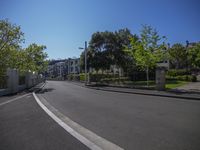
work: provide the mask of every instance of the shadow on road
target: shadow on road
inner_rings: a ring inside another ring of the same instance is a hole
[[[53,88],[43,88],[41,89],[35,93],[42,94],[43,94],[47,92],[50,92],[56,89]]]

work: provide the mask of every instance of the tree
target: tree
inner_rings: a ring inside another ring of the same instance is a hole
[[[24,51],[25,59],[20,61],[23,61],[21,62],[25,61],[25,65],[20,69],[24,69],[26,71],[34,71],[40,73],[44,72],[46,70],[48,63],[46,59],[48,57],[46,52],[43,51],[46,49],[46,46],[42,45],[38,45],[34,43],[34,44],[29,45]]]
[[[130,45],[130,38],[133,37],[133,36],[129,30],[125,28],[126,29],[121,29],[117,31],[113,32],[106,31],[104,32],[97,32],[93,34],[91,39],[89,43],[88,52],[88,62],[90,66],[91,67],[98,71],[99,69],[104,70],[109,69],[111,65],[115,65],[118,67],[126,68],[129,63],[127,63],[130,58],[124,51],[124,47]],[[84,62],[82,58],[85,56],[83,55],[82,54],[81,58],[83,65],[84,63]]]
[[[177,69],[185,68],[186,67],[187,59],[187,54],[186,47],[185,47],[181,44],[179,43],[174,44],[168,51],[169,53],[170,62],[172,66],[173,67]]]
[[[137,36],[136,35],[132,35],[129,29],[125,28],[126,29],[121,29],[115,32],[115,44],[114,42],[115,48],[113,50],[113,56],[115,65],[116,65],[124,69],[127,69],[128,68],[130,63],[129,63],[131,58],[130,57],[124,50],[125,47],[129,47],[130,45],[131,40],[130,39],[134,37],[137,38]]]
[[[18,26],[14,24],[11,24],[7,19],[5,20],[0,20],[0,76],[2,76],[5,72],[6,68],[10,67],[11,62],[14,55],[16,55],[15,52],[20,49],[20,45],[19,44],[24,41],[23,35],[24,35],[22,31],[21,30],[20,26]]]
[[[200,43],[198,43],[193,46],[188,48],[188,53],[189,61],[192,67],[196,68],[200,68]]]
[[[126,48],[125,51],[129,51],[127,52],[133,57],[136,64],[139,67],[143,70],[146,70],[147,86],[149,85],[149,69],[152,69],[156,67],[157,62],[161,61],[164,57],[163,48],[164,50],[164,40],[166,39],[164,36],[162,37],[159,36],[157,30],[147,25],[143,25],[141,31],[139,40],[136,39],[138,38],[131,38],[131,43],[130,48]]]
[[[102,71],[106,69],[109,69],[111,64],[112,64],[111,51],[113,45],[112,45],[110,41],[113,39],[113,34],[111,32],[105,31],[107,32],[97,32],[93,34],[91,39],[89,43],[88,52],[88,63],[90,67],[94,68],[97,72],[101,69]]]

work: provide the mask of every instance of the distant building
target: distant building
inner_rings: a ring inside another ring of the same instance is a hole
[[[196,44],[200,44],[200,40],[199,42],[192,42],[186,41],[186,47],[190,48],[196,45]]]
[[[46,77],[54,78],[63,77],[65,78],[68,74],[79,74],[80,72],[80,58],[67,58],[69,59],[58,60],[54,60],[50,61],[46,72]]]

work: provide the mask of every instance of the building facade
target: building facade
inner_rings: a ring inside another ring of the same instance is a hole
[[[46,72],[46,77],[51,78],[64,78],[69,74],[79,74],[80,72],[80,58],[67,58],[69,59],[58,60],[54,60],[50,61]]]

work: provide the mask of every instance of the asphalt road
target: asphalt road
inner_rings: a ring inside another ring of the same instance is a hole
[[[27,95],[24,97],[22,97],[24,93],[23,94],[5,97],[0,97],[0,150],[83,150],[87,150],[88,148],[73,137],[61,127],[42,110],[33,97],[32,94]]]
[[[67,82],[57,81],[48,81],[44,88],[38,95],[43,97],[54,107],[59,110],[59,111],[84,127],[90,130],[98,135],[127,150],[198,150],[200,147],[200,101],[187,100],[154,96],[150,96],[131,94],[116,93],[90,89],[85,88]]]

